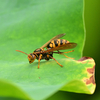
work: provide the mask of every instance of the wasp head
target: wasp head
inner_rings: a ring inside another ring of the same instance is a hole
[[[29,63],[35,62],[34,61],[36,58],[36,56],[32,53],[31,52],[28,56]]]

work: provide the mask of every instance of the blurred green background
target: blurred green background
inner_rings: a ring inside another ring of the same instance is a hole
[[[81,94],[74,93],[64,92],[60,91],[58,92],[47,100],[53,100],[57,99],[58,100],[81,100],[79,99],[84,100],[100,100],[100,52],[99,48],[100,44],[99,40],[100,42],[99,36],[100,38],[100,0],[84,0],[85,8],[84,17],[85,21],[86,35],[86,40],[83,52],[83,56],[88,56],[94,58],[94,59],[96,63],[95,77],[96,81],[96,86],[97,84],[95,92],[93,95]]]
[[[97,85],[95,93],[93,95],[81,94],[66,92],[60,91],[55,94],[46,100],[81,100],[79,99],[84,100],[100,100],[100,83],[99,76],[100,78],[99,74],[100,70],[99,65],[100,65],[99,56],[100,55],[99,51],[99,47],[100,43],[99,45],[100,24],[100,0],[84,0],[85,4],[84,2],[85,6],[85,11],[84,15],[85,19],[86,35],[86,40],[84,49],[83,54],[83,56],[88,56],[94,58],[94,59],[96,63],[96,72],[95,70],[96,74],[95,72],[96,76],[95,75],[96,79],[96,83]],[[0,98],[0,100],[8,100],[8,98]],[[9,100],[17,100],[19,99],[11,98],[13,99],[9,98]]]

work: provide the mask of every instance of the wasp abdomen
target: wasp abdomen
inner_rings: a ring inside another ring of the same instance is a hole
[[[69,43],[70,42],[64,39],[55,39],[57,40],[52,40],[47,46],[47,48],[52,48],[62,45]]]

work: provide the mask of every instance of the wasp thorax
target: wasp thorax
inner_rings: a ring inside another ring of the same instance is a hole
[[[34,51],[35,52],[40,52],[45,50],[43,49],[39,48]]]
[[[34,61],[36,58],[36,56],[32,53],[31,52],[28,56],[29,63],[35,62]]]

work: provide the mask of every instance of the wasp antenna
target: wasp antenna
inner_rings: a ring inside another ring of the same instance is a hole
[[[22,51],[18,50],[15,51],[23,53],[27,55],[28,55],[28,54]]]

